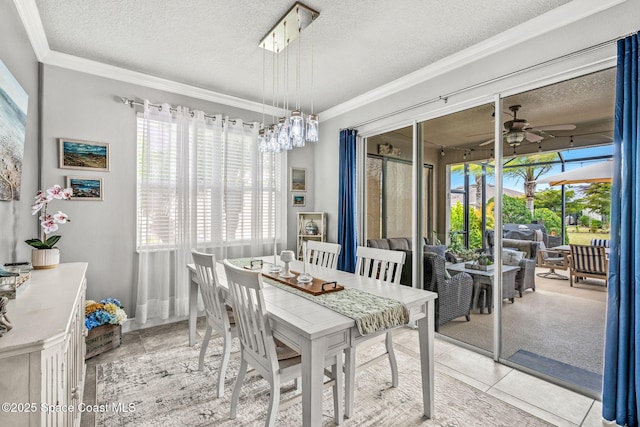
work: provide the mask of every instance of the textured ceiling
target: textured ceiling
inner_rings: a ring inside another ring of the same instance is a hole
[[[35,0],[51,50],[132,70],[261,103],[263,94],[263,52],[257,43],[293,4],[291,0],[256,1],[252,0],[213,1],[209,0],[164,1],[153,0]],[[321,112],[426,66],[564,4],[569,0],[376,0],[307,0],[305,4],[321,13],[312,28],[302,32],[301,43],[303,52],[309,49],[313,32],[314,70],[314,111]],[[309,95],[310,57],[301,57],[301,96],[304,110],[310,110]],[[296,63],[292,52],[289,60],[291,71]],[[271,83],[267,83],[267,99],[270,103]]]

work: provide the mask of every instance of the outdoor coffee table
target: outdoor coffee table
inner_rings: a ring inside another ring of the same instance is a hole
[[[479,304],[481,295],[483,292],[486,300],[486,306],[490,315],[491,313],[495,272],[495,268],[485,271],[467,268],[464,263],[449,264],[445,267],[452,273],[464,272],[470,274],[474,280],[474,292],[472,302],[472,309],[479,310],[482,315],[484,312],[485,303]],[[502,282],[503,286],[502,299],[508,299],[512,303],[514,302],[515,290],[515,280],[516,274],[520,267],[514,266],[502,265],[503,278]]]

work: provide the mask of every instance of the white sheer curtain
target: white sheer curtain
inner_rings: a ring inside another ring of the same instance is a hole
[[[145,101],[144,112],[138,115],[138,184],[137,193],[138,247],[139,257],[136,312],[135,317],[138,323],[186,316],[188,311],[188,279],[186,264],[192,262],[190,252],[192,248],[214,252],[218,258],[252,256],[272,253],[275,229],[275,219],[283,217],[278,213],[282,188],[280,157],[260,154],[257,149],[257,123],[249,125],[237,119],[231,120],[218,115],[206,119],[203,112],[179,107],[172,113],[170,105],[164,104],[158,110]]]

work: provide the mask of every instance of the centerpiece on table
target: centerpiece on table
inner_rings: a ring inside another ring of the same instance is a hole
[[[486,254],[480,254],[474,262],[470,263],[466,263],[465,266],[467,268],[483,271],[488,271],[494,268],[493,262],[490,257]]]
[[[54,214],[47,213],[48,204],[55,199],[64,200],[69,200],[72,196],[73,192],[71,188],[63,189],[60,185],[55,185],[45,191],[39,190],[35,197],[35,203],[32,207],[32,216],[42,211],[42,213],[39,218],[42,229],[42,239],[31,239],[24,241],[35,249],[32,250],[32,265],[34,269],[42,269],[55,268],[59,263],[60,256],[59,249],[55,247],[56,243],[60,240],[61,235],[54,235],[47,237],[47,235],[58,230],[58,225],[70,222],[69,217],[64,213],[60,211]]]
[[[86,346],[85,360],[111,349],[119,347],[121,342],[121,325],[127,320],[127,315],[120,301],[114,298],[107,298],[98,302],[91,300],[87,300],[85,304],[85,325],[88,330],[88,334],[85,340]]]

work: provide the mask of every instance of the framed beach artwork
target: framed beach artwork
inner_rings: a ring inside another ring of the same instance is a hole
[[[306,191],[306,169],[300,168],[290,167],[290,185],[291,191]]]
[[[0,201],[20,200],[21,177],[22,171],[25,140],[25,133],[27,117],[28,95],[0,59]]]
[[[73,192],[72,200],[94,200],[96,201],[103,200],[103,182],[102,178],[73,176],[67,176],[66,181],[66,188],[72,188]]]
[[[98,171],[109,171],[109,144],[104,143],[76,140],[63,138],[59,138],[59,167],[65,169],[78,169]]]
[[[292,194],[292,206],[297,207],[304,207],[305,205],[305,195]]]

